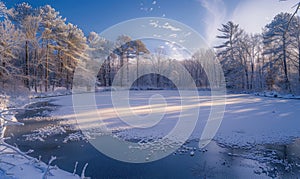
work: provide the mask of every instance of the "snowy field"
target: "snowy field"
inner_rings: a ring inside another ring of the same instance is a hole
[[[283,99],[241,94],[227,95],[225,112],[223,121],[214,139],[219,143],[225,144],[231,146],[239,146],[243,147],[260,144],[279,143],[283,143],[290,142],[294,139],[300,137],[300,131],[298,127],[300,111],[300,100],[294,99]],[[81,106],[88,111],[85,115],[94,127],[99,120],[104,121],[108,129],[116,133],[120,137],[129,139],[144,138],[159,138],[167,134],[176,124],[181,109],[185,107],[181,105],[178,91],[137,91],[131,92],[130,97],[131,110],[136,114],[142,116],[148,115],[151,111],[160,110],[166,111],[160,122],[149,128],[133,128],[123,122],[118,115],[114,109],[111,99],[111,92],[106,92],[96,93],[95,97],[98,110],[92,110],[93,106]],[[195,139],[200,138],[204,126],[210,113],[211,99],[209,92],[199,92],[199,99],[193,103],[195,108],[199,107],[200,109],[198,122],[190,138]],[[72,96],[56,97],[53,103],[60,106],[59,110],[55,111],[51,114],[54,117],[66,119],[66,123],[75,125],[81,121],[75,121],[76,117],[73,110]],[[149,103],[150,97],[158,94],[163,96],[166,102],[166,106],[153,106],[150,110]]]

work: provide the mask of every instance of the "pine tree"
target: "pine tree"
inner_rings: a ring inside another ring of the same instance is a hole
[[[281,80],[284,84],[284,89],[287,91],[291,92],[291,88],[290,84],[288,66],[288,62],[290,59],[288,48],[292,41],[290,37],[290,30],[288,30],[289,19],[291,18],[291,14],[287,13],[281,13],[277,15],[276,15],[272,21],[272,22],[266,25],[265,30],[263,34],[265,49],[265,50],[264,54],[272,56],[272,60],[269,62],[271,67],[274,68],[282,69],[283,71],[283,79]]]
[[[239,28],[239,25],[232,23],[234,22],[229,21],[228,23],[224,24],[223,24],[221,29],[217,29],[223,34],[216,37],[225,41],[220,45],[215,47],[218,51],[217,56],[221,61],[226,79],[227,83],[227,86],[231,88],[244,88],[243,75],[243,63],[241,62],[243,55],[240,51],[242,47],[241,46],[241,38],[243,34],[243,30]]]

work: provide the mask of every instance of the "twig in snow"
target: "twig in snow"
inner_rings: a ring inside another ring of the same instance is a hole
[[[27,155],[34,152],[34,150],[33,149],[30,149],[26,152],[23,153]]]
[[[85,176],[85,172],[88,165],[88,163],[86,163],[82,171],[81,175],[81,179],[85,179],[86,177]]]
[[[76,161],[73,173],[74,177],[75,176],[77,168],[78,162]]]
[[[56,160],[56,157],[51,156],[51,158],[49,162],[48,163],[47,169],[46,170],[43,176],[43,179],[46,179],[48,174],[50,170],[51,163]]]
[[[10,165],[14,167],[15,165],[16,167],[16,165],[9,162],[8,162],[1,160],[0,159],[0,163],[2,163]]]
[[[0,153],[4,152],[7,148],[8,147],[4,147],[1,151],[0,149]]]
[[[3,141],[0,141],[0,145],[1,145],[8,148],[13,150],[14,151],[18,154],[29,160],[32,159],[32,158],[28,156],[23,152],[21,151],[16,147],[11,146],[7,144]]]

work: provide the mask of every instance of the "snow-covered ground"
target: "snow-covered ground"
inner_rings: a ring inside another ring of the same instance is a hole
[[[300,109],[300,100],[292,99],[283,99],[263,97],[248,95],[227,95],[227,103],[226,110],[223,122],[216,137],[218,142],[232,145],[243,146],[267,143],[285,143],[300,137],[300,131],[298,126],[299,122]]]
[[[6,144],[0,144],[1,157],[0,158],[1,162],[0,163],[0,179],[18,179],[47,178],[51,178],[55,179],[59,178],[72,179],[80,178],[78,175],[66,172],[62,170],[55,166],[51,166],[51,161],[48,165],[42,162],[37,159],[30,157],[25,153],[23,153],[17,149]],[[52,159],[55,160],[55,158]]]
[[[226,104],[226,108],[224,118],[216,136],[215,140],[220,143],[232,146],[241,146],[241,147],[267,143],[280,143],[289,142],[294,139],[300,137],[300,131],[298,127],[300,111],[300,100],[292,99],[272,98],[243,94],[233,94],[227,95]],[[98,110],[93,110],[93,106],[86,105],[81,107],[88,111],[84,114],[76,114],[79,115],[86,115],[87,121],[76,121],[76,116],[73,109],[72,96],[57,97],[54,103],[62,107],[51,115],[60,118],[64,118],[68,124],[74,124],[82,122],[90,122],[91,126],[100,121],[105,123],[107,128],[116,133],[119,137],[128,139],[147,138],[159,138],[167,134],[174,126],[178,120],[178,116],[182,107],[179,95],[177,91],[169,90],[171,91],[137,91],[131,92],[130,98],[131,110],[141,116],[146,116],[152,111],[163,108],[165,114],[160,122],[155,126],[148,128],[132,128],[121,120],[122,116],[115,111],[111,100],[111,92],[104,92],[96,93],[95,97]],[[199,99],[193,103],[195,108],[200,107],[199,119],[195,129],[190,138],[191,139],[200,138],[202,131],[210,112],[211,100],[209,92],[199,92]],[[162,95],[167,103],[166,107],[159,106],[149,109],[149,101],[150,97],[157,94]]]

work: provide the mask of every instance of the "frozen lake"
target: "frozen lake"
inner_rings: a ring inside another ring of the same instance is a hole
[[[299,176],[300,163],[299,144],[300,131],[298,127],[300,100],[259,97],[250,95],[227,95],[225,115],[221,125],[213,141],[203,149],[199,149],[198,144],[212,105],[209,92],[199,92],[197,99],[193,98],[193,108],[200,108],[198,122],[188,141],[177,150],[167,157],[154,162],[139,164],[132,164],[118,161],[110,158],[98,151],[86,139],[75,125],[81,122],[75,120],[72,102],[72,96],[67,96],[44,99],[42,103],[35,103],[31,106],[28,106],[26,111],[20,111],[19,120],[25,122],[25,126],[13,127],[8,130],[7,135],[13,138],[7,142],[16,144],[23,150],[34,149],[32,156],[37,157],[41,156],[42,160],[46,162],[53,156],[57,156],[58,160],[53,163],[68,171],[73,172],[75,161],[79,161],[78,170],[79,175],[84,164],[89,162],[86,175],[95,178],[123,178],[129,176],[133,178],[195,178],[204,177],[215,178],[226,177],[231,178],[240,177],[292,177]],[[114,136],[134,143],[145,142],[160,138],[170,132],[177,122],[182,107],[178,91],[131,91],[129,101],[132,108],[139,116],[146,116],[152,111],[164,109],[165,113],[160,121],[148,128],[132,128],[119,118],[123,118],[114,111],[109,92],[96,93],[96,111],[89,105],[81,107],[89,111],[87,116],[92,125],[99,119],[98,112],[102,114],[102,120]],[[149,108],[149,99],[155,95],[159,95],[164,98],[166,105]]]

